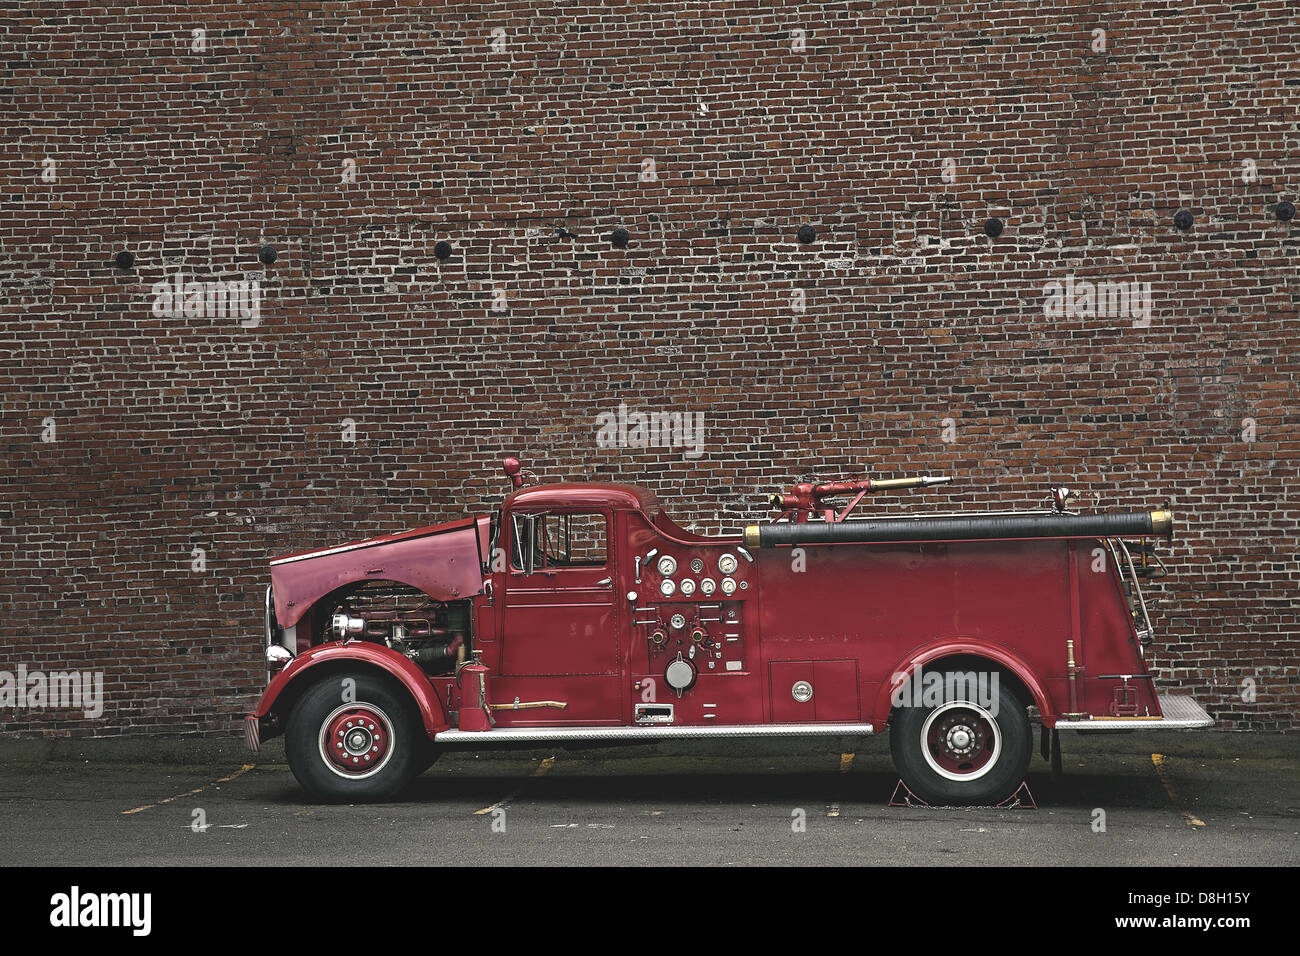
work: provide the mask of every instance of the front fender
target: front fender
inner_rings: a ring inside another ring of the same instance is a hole
[[[422,670],[406,657],[382,645],[364,641],[326,643],[309,649],[296,657],[274,677],[264,692],[251,718],[257,718],[260,725],[275,708],[278,700],[295,698],[315,676],[324,676],[327,672],[343,671],[354,665],[380,669],[398,680],[409,692],[417,705],[425,731],[430,738],[449,727],[443,702]],[[268,727],[261,737],[275,736],[282,728]]]
[[[1014,674],[1027,688],[1041,716],[1053,721],[1056,714],[1046,689],[1026,662],[1016,654],[1000,646],[976,641],[957,641],[945,640],[921,647],[895,665],[889,681],[882,682],[872,711],[872,723],[878,727],[883,727],[890,716],[894,694],[917,670],[941,658],[959,656],[983,658],[999,665]]]

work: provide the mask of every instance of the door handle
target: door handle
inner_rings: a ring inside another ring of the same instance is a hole
[[[597,586],[606,587],[612,585],[612,577],[606,577],[596,582]]]

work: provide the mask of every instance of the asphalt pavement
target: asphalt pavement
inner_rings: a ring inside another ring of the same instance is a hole
[[[689,742],[622,748],[448,754],[394,801],[370,806],[320,805],[309,801],[287,768],[279,740],[254,756],[225,741],[0,741],[0,862],[6,865],[503,865],[982,865],[1293,866],[1300,862],[1300,747],[1291,735],[1169,733],[1100,738],[1063,734],[1064,774],[1056,781],[1036,754],[1027,783],[1037,809],[890,807],[896,781],[884,736],[815,747],[789,741]]]

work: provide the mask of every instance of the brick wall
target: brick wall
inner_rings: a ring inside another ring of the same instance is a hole
[[[1195,694],[1230,728],[1294,729],[1297,709],[1297,232],[1275,214],[1299,189],[1294,9],[1276,0],[1251,4],[896,3],[603,5],[596,3],[6,5],[0,28],[3,485],[0,605],[5,667],[102,669],[106,704],[97,720],[66,710],[4,710],[6,734],[229,733],[261,689],[260,605],[269,556],[480,511],[502,494],[498,457],[515,452],[543,476],[636,480],[656,490],[683,524],[728,531],[761,514],[760,496],[805,473],[954,474],[953,487],[897,500],[899,506],[1036,506],[1052,480],[1080,489],[1086,507],[1141,508],[1171,501],[1179,524],[1168,577],[1153,593],[1162,639],[1149,655],[1167,684]],[[705,413],[702,448],[599,448],[598,414],[627,408]],[[167,315],[161,289],[182,281],[258,281],[257,311],[221,315],[215,295],[189,314]],[[1055,289],[1102,281],[1126,283],[1106,309],[1062,308]]]

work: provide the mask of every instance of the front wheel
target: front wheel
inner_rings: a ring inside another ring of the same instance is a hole
[[[326,677],[307,689],[291,711],[286,730],[286,756],[294,776],[313,798],[328,802],[366,802],[390,799],[424,768],[428,743],[409,695],[384,680],[363,672]]]
[[[1024,779],[1032,753],[1031,731],[1025,708],[1012,691],[998,682],[996,695],[976,693],[969,675],[943,674],[942,693],[936,701],[926,700],[896,709],[890,728],[891,748],[896,768],[911,792],[932,805],[995,804],[1012,795]],[[992,687],[987,680],[982,685],[986,691]]]

